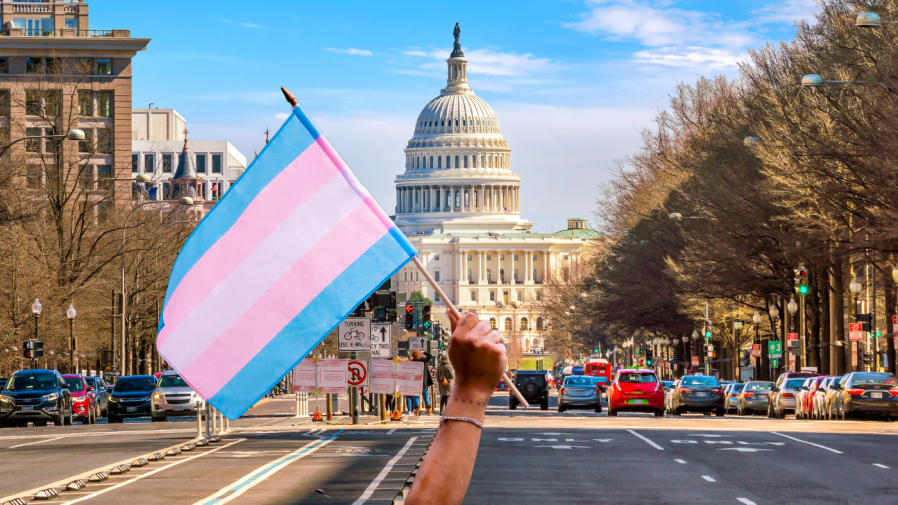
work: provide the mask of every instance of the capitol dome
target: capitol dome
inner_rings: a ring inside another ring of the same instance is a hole
[[[397,192],[396,223],[406,234],[439,229],[443,231],[520,231],[530,229],[532,223],[521,220],[519,202],[520,178],[510,170],[510,148],[502,134],[498,117],[486,101],[476,95],[467,82],[467,63],[456,36],[455,48],[447,61],[447,84],[436,98],[429,101],[417,118],[412,138],[407,142],[405,172],[396,178]]]

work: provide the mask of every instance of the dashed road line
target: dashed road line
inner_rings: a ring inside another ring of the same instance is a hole
[[[877,467],[885,469],[889,469],[891,467],[877,463],[874,463],[873,466],[877,466]]]
[[[681,459],[675,459],[675,461],[681,464],[686,464],[686,461]]]
[[[17,445],[15,446],[9,447],[9,449],[13,449],[26,446],[43,443],[51,441],[60,439],[66,437],[59,436],[61,437],[52,438],[44,440]]]
[[[707,481],[710,482],[716,482],[714,478],[711,477],[706,475],[703,475],[702,478]]]
[[[388,435],[392,435],[396,430],[396,428],[394,428],[390,430],[385,434]]]
[[[787,435],[777,432],[771,432],[771,433],[799,442],[826,450],[838,454],[843,454],[842,452],[828,447],[807,441],[803,440]]]
[[[664,449],[659,445],[645,437],[630,429],[627,430],[627,431],[646,442],[650,445],[659,450],[663,451]]]
[[[745,505],[756,505],[755,502],[743,497],[739,498],[737,498],[737,500]]]

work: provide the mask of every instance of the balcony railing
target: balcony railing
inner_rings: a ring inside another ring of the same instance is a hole
[[[51,37],[91,37],[130,38],[130,30],[80,30],[73,28],[66,28],[50,30],[31,29],[15,27],[0,29],[0,35],[5,36]]]

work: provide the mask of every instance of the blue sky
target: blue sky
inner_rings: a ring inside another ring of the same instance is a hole
[[[229,140],[249,158],[263,146],[266,126],[276,131],[289,108],[278,90],[282,84],[293,92],[362,181],[390,214],[395,204],[394,177],[403,171],[404,149],[420,109],[445,85],[445,61],[451,49],[453,25],[459,21],[471,87],[495,109],[512,150],[512,169],[522,176],[522,214],[541,230],[563,227],[566,217],[593,217],[596,196],[614,161],[636,150],[640,129],[647,127],[678,81],[692,82],[699,74],[735,76],[749,49],[792,38],[795,20],[812,18],[816,0],[454,0],[450,2],[410,1],[288,1],[258,5],[229,0],[152,1],[90,0],[91,29],[130,28],[133,37],[152,38],[147,50],[133,60],[133,107],[173,108],[187,119],[192,140]]]

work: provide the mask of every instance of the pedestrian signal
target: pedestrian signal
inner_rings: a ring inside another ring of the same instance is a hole
[[[414,319],[414,307],[411,305],[406,305],[405,326],[405,330],[415,330]]]
[[[432,328],[431,313],[431,305],[425,305],[422,310],[422,325],[424,330],[428,331]]]

